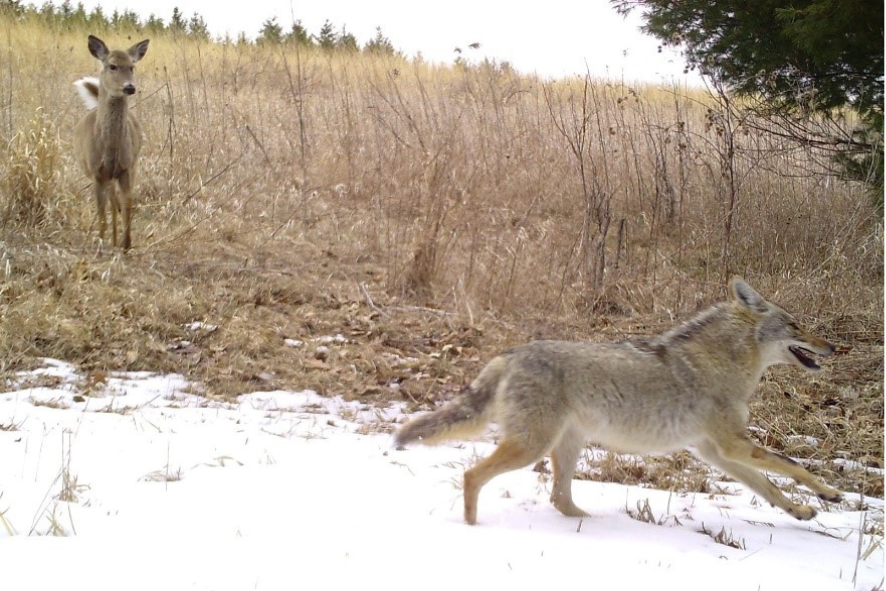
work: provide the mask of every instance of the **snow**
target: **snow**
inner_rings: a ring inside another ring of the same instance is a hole
[[[574,481],[574,499],[593,516],[583,519],[563,517],[549,504],[550,479],[527,468],[497,477],[482,490],[477,527],[463,523],[460,486],[463,469],[493,449],[490,440],[395,450],[385,429],[406,418],[400,405],[381,409],[309,392],[265,392],[243,395],[233,404],[209,401],[181,376],[136,373],[90,376],[63,362],[46,360],[45,367],[23,375],[0,396],[0,582],[4,589],[33,590],[87,585],[91,590],[148,589],[218,590],[371,587],[395,589],[511,586],[520,590],[544,584],[596,589],[763,590],[868,590],[881,587],[884,573],[882,538],[858,534],[865,525],[883,519],[883,500],[866,498],[867,510],[858,512],[858,495],[847,493],[848,502],[828,509],[811,522],[799,522],[772,507],[761,505],[736,482],[722,483],[724,494],[682,494],[607,483]],[[631,518],[646,509],[656,524]],[[717,535],[739,548],[715,542]]]

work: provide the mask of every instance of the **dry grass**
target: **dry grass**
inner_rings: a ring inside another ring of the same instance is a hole
[[[72,166],[71,130],[83,111],[70,83],[97,68],[86,49],[85,32],[36,28],[28,23],[2,22],[10,42],[0,47],[1,131],[10,156],[0,161],[3,223],[0,234],[0,371],[29,369],[44,355],[77,363],[86,371],[136,370],[177,371],[200,383],[206,396],[226,398],[255,389],[304,388],[374,402],[401,399],[420,409],[451,396],[501,347],[537,337],[615,339],[657,331],[723,296],[727,276],[737,272],[842,348],[815,379],[787,369],[770,373],[753,410],[765,444],[790,454],[821,461],[844,457],[883,467],[883,225],[860,188],[818,172],[817,156],[751,131],[726,106],[693,90],[632,88],[596,80],[542,81],[493,65],[441,68],[389,58],[210,44],[172,37],[155,38],[138,71],[136,111],[147,135],[135,191],[134,250],[126,256],[97,248],[94,210],[85,178]],[[827,476],[843,487],[878,492],[854,470]],[[345,342],[322,344],[312,338],[343,334]],[[105,36],[110,46],[129,46],[134,40]],[[192,330],[195,320],[219,327],[215,330]]]
[[[669,514],[669,509],[662,515],[656,516],[651,506],[648,498],[636,501],[636,509],[629,508],[626,501],[625,512],[631,518],[642,522],[660,526],[681,526],[683,525],[678,516]]]
[[[743,537],[738,539],[734,537],[731,529],[727,532],[724,525],[721,530],[716,534],[706,528],[703,522],[699,531],[699,532],[712,538],[713,541],[719,544],[725,545],[735,549],[746,550],[746,543]]]

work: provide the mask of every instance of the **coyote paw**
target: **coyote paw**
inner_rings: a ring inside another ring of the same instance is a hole
[[[557,494],[556,492],[552,492],[550,499],[551,502],[563,515],[573,517],[588,517],[589,514],[575,505],[571,497],[571,494]]]
[[[842,494],[838,491],[833,489],[829,489],[825,491],[817,494],[819,498],[827,501],[837,503],[843,500]]]
[[[806,505],[793,505],[786,510],[791,516],[799,520],[809,520],[813,518],[817,515],[817,510],[810,506]]]
[[[575,505],[570,503],[571,504],[561,504],[559,505],[555,504],[555,507],[564,515],[570,517],[589,517],[589,514]]]

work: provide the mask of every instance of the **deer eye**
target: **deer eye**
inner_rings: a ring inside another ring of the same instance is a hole
[[[115,65],[111,64],[110,66],[109,64],[109,69],[113,71],[115,71],[119,68]]]

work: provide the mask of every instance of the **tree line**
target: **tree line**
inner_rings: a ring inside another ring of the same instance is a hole
[[[52,26],[60,26],[87,30],[98,34],[109,31],[126,32],[143,32],[155,37],[163,34],[179,35],[203,41],[235,42],[239,44],[297,44],[303,46],[313,46],[328,50],[363,51],[370,53],[393,55],[400,54],[378,26],[374,37],[361,47],[356,37],[343,26],[339,31],[328,19],[317,34],[312,34],[297,20],[287,31],[274,17],[264,21],[256,39],[252,41],[241,31],[236,38],[214,39],[204,18],[197,12],[188,17],[176,6],[167,22],[153,12],[144,21],[137,13],[129,9],[121,11],[115,10],[109,14],[99,5],[89,12],[81,2],[74,3],[67,0],[58,5],[48,0],[39,6],[32,3],[26,4],[20,0],[0,0],[0,14],[22,21],[33,20]]]

